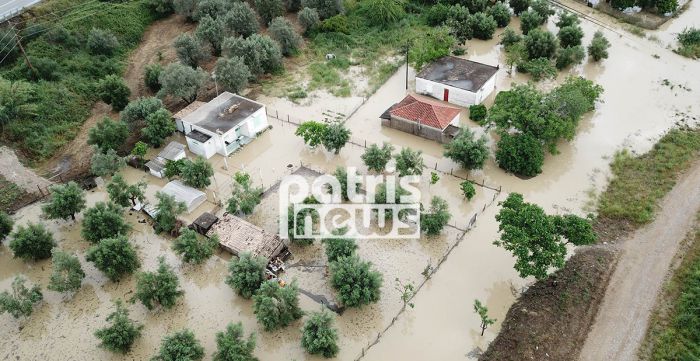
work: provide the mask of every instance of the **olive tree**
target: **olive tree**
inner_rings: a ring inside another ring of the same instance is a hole
[[[421,209],[420,220],[421,231],[422,231],[429,235],[436,235],[440,233],[451,217],[447,201],[437,196],[432,196],[431,203],[427,211]]]
[[[58,292],[76,292],[81,286],[82,281],[85,277],[85,274],[81,266],[79,259],[74,255],[55,248],[52,251],[52,271],[47,289]]]
[[[128,103],[131,92],[129,88],[121,77],[117,75],[108,75],[98,82],[96,92],[102,101],[112,106],[113,111],[121,111]]]
[[[127,124],[118,120],[115,121],[108,117],[105,117],[89,130],[87,144],[96,146],[102,153],[110,149],[117,150],[124,144],[129,134],[129,132]]]
[[[163,71],[159,79],[162,87],[158,94],[160,97],[168,95],[182,99],[187,104],[192,103],[197,97],[199,90],[207,81],[208,75],[205,71],[199,68],[195,69],[178,63],[170,63]]]
[[[216,338],[217,350],[213,356],[213,361],[259,361],[253,354],[256,344],[256,338],[254,333],[250,334],[246,340],[244,337],[243,325],[239,322],[235,324],[229,323],[224,331],[216,333]]]
[[[177,217],[188,209],[185,204],[176,200],[173,196],[161,192],[157,192],[155,197],[159,200],[156,208],[158,212],[154,219],[156,232],[172,232],[177,227]]]
[[[333,316],[326,311],[312,313],[307,321],[306,321],[302,330],[302,338],[301,343],[303,348],[310,354],[315,355],[319,354],[327,358],[335,357],[339,351],[337,330],[332,327],[333,320]]]
[[[564,11],[559,14],[559,18],[555,24],[559,29],[569,26],[574,26],[580,24],[580,20],[576,14],[566,11]]]
[[[422,156],[422,151],[415,151],[407,147],[402,149],[399,153],[395,154],[394,157],[396,161],[396,168],[400,176],[415,175],[421,175],[423,171],[424,163]]]
[[[515,14],[519,16],[520,15],[529,8],[530,4],[530,0],[509,0],[509,4],[510,6],[513,10]]]
[[[51,195],[47,203],[42,206],[42,210],[47,219],[69,219],[76,220],[75,214],[84,209],[86,204],[84,192],[77,183],[71,181],[69,183],[62,185],[54,185],[49,188]]]
[[[299,24],[303,27],[305,34],[309,34],[313,30],[320,24],[320,18],[317,10],[312,8],[305,7],[298,12],[298,18]]]
[[[380,173],[384,171],[388,163],[391,159],[394,148],[391,144],[384,142],[381,148],[376,144],[372,144],[370,147],[369,146],[361,157],[361,158],[370,171],[374,171]]]
[[[248,80],[252,75],[248,67],[245,63],[243,58],[238,56],[228,58],[222,57],[217,60],[215,68],[216,80],[221,84],[224,89],[234,93],[239,93],[246,88],[248,84]]]
[[[283,17],[275,17],[270,23],[268,29],[271,35],[271,37],[279,43],[283,55],[288,56],[296,54],[302,42],[302,38],[294,29],[291,23]]]
[[[308,8],[315,9],[321,19],[326,19],[336,15],[342,13],[343,11],[342,1],[338,0],[301,0],[301,8]]]
[[[559,40],[560,46],[566,48],[581,45],[581,43],[584,33],[580,26],[576,25],[571,25],[560,28],[557,34]]]
[[[100,347],[108,350],[112,352],[118,352],[124,354],[128,352],[135,341],[141,336],[143,325],[138,324],[129,318],[129,312],[120,299],[114,302],[115,307],[115,311],[109,314],[106,320],[110,325],[99,329],[93,334],[100,340]]]
[[[260,202],[263,191],[261,187],[253,187],[250,177],[247,173],[241,172],[236,172],[232,186],[232,194],[228,201],[227,209],[228,213],[248,215],[252,213],[254,209]]]
[[[338,298],[346,307],[358,307],[376,302],[380,299],[382,280],[382,275],[378,272],[371,269],[371,263],[361,260],[356,256],[342,257],[330,264],[331,278],[331,284],[338,294]]]
[[[282,0],[255,0],[254,3],[258,13],[266,25],[270,23],[273,19],[279,16],[283,16],[285,12],[285,8],[284,4]]]
[[[549,32],[545,30],[533,29],[524,38],[525,49],[527,54],[528,59],[547,58],[552,58],[556,53],[558,45],[554,36]]]
[[[253,297],[253,308],[257,319],[265,331],[272,331],[287,326],[296,320],[302,317],[303,313],[298,304],[298,297],[299,291],[295,280],[283,287],[275,280],[270,280],[263,283]]]
[[[506,27],[510,23],[511,17],[510,11],[508,7],[505,3],[497,2],[486,10],[486,14],[490,15],[496,22],[498,27]]]
[[[487,40],[491,39],[498,25],[495,19],[490,15],[489,15],[480,12],[470,15],[469,20],[469,25],[472,31],[473,37],[478,39]]]
[[[148,116],[156,112],[161,109],[164,109],[164,105],[160,99],[153,97],[142,97],[130,102],[120,114],[120,119],[129,126],[130,131],[135,131],[141,129],[144,125]]]
[[[174,240],[172,247],[174,252],[182,257],[184,262],[194,264],[200,264],[208,259],[213,255],[215,250],[218,245],[217,237],[207,238],[200,240],[194,230],[187,228],[185,228],[181,233],[179,237]]]
[[[179,281],[176,274],[172,269],[165,261],[164,256],[158,257],[158,269],[154,272],[142,272],[138,275],[134,299],[138,299],[147,309],[152,310],[156,308],[161,308],[170,309],[176,304],[178,299],[185,294],[179,287]]]
[[[198,0],[172,0],[172,5],[175,12],[176,13],[185,17],[187,21],[194,21],[194,16],[198,2]]]
[[[322,240],[325,245],[325,252],[329,263],[334,262],[341,258],[353,256],[355,252],[358,247],[354,239],[350,238],[333,237]]]
[[[254,34],[246,38],[240,37],[229,37],[224,40],[223,49],[224,55],[228,57],[241,56],[248,67],[251,73],[257,76],[267,73],[275,73],[282,69],[282,53],[279,44],[268,36],[259,34]]]
[[[203,359],[205,354],[204,349],[191,330],[187,329],[182,330],[166,336],[163,339],[158,354],[151,359],[154,361],[197,361]]]
[[[112,203],[97,202],[95,206],[86,210],[84,217],[81,234],[84,239],[94,244],[106,238],[110,238],[116,235],[127,235],[131,228],[124,218],[122,208]]]
[[[5,291],[0,292],[0,314],[7,312],[16,319],[22,317],[28,317],[33,311],[35,305],[43,299],[43,295],[38,284],[29,288],[25,285],[26,279],[22,276],[16,276],[13,281],[11,287],[12,293]]]
[[[144,191],[147,185],[146,183],[142,181],[131,185],[127,184],[123,177],[119,174],[115,174],[106,186],[106,190],[109,196],[111,202],[122,207],[136,206],[135,201],[139,199],[140,203],[145,201]]]
[[[463,167],[470,170],[473,169],[481,169],[488,156],[488,148],[486,144],[487,141],[484,135],[476,139],[475,133],[467,128],[463,128],[451,142],[446,144],[444,155],[458,163]]]
[[[226,13],[230,6],[230,2],[223,0],[199,0],[195,9],[193,16],[195,20],[199,21],[200,25],[206,16],[216,19],[222,16]]]
[[[587,49],[589,55],[595,62],[608,58],[608,52],[607,50],[610,46],[610,44],[601,31],[596,31],[590,44]]]
[[[521,28],[522,34],[526,35],[532,30],[537,29],[541,24],[542,17],[539,14],[532,10],[527,10],[520,15]]]
[[[250,5],[246,2],[234,2],[231,6],[230,10],[227,12],[223,19],[226,29],[229,32],[246,38],[259,31],[259,25],[257,15]]]
[[[97,28],[92,28],[88,34],[86,45],[91,54],[98,55],[112,55],[120,46],[119,42],[115,35],[110,31]]]
[[[326,127],[324,132],[323,132],[321,141],[325,148],[329,151],[335,154],[339,154],[340,151],[350,139],[351,131],[345,127],[343,123],[339,121],[336,121]]]
[[[122,235],[118,235],[112,238],[107,238],[102,240],[96,245],[91,247],[86,254],[86,260],[94,263],[95,267],[104,273],[110,280],[115,282],[119,280],[124,276],[132,273],[141,266],[136,252],[129,242],[126,236]]]
[[[254,256],[248,252],[243,252],[236,258],[232,258],[229,264],[229,274],[226,279],[226,283],[240,295],[245,298],[251,298],[255,292],[259,289],[262,283],[266,280],[265,273],[265,269],[268,262],[264,257],[258,256]]]
[[[91,158],[90,170],[93,175],[101,177],[112,175],[126,166],[126,162],[124,158],[118,155],[116,151],[112,149],[109,149],[103,152],[97,149],[96,150]]]
[[[184,64],[189,66],[195,68],[202,62],[208,59],[209,55],[203,46],[201,40],[197,37],[187,34],[181,34],[175,40],[174,45],[178,59]],[[161,84],[160,77],[157,81]]]
[[[205,159],[201,157],[197,157],[193,160],[186,161],[182,167],[180,176],[184,183],[189,186],[200,189],[203,189],[207,187],[211,184],[211,178],[214,174],[212,165]]]
[[[215,19],[208,15],[206,15],[199,20],[199,23],[195,31],[195,36],[203,42],[208,44],[211,48],[215,56],[219,56],[221,52],[224,34],[224,23],[222,19]]]
[[[572,65],[580,64],[585,56],[585,52],[582,46],[578,45],[577,46],[573,46],[559,49],[556,56],[556,60],[555,65],[557,69],[564,69]]]
[[[51,257],[51,250],[56,244],[52,235],[42,223],[29,223],[25,226],[17,226],[17,228],[10,236],[9,248],[13,251],[14,257],[21,258],[25,260],[39,260]]]

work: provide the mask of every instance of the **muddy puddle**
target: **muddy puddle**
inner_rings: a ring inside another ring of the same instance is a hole
[[[440,237],[406,241],[359,241],[359,253],[385,275],[380,302],[336,316],[341,351],[337,359],[354,360],[388,326],[393,324],[366,353],[366,359],[444,360],[469,359],[495,337],[506,312],[515,299],[518,291],[531,280],[520,279],[512,268],[513,260],[509,254],[491,243],[497,237],[496,206],[486,207],[477,222],[414,299],[415,306],[394,319],[402,305],[394,283],[395,277],[417,283],[423,280],[421,273],[429,261],[434,264],[456,242],[472,216],[491,203],[496,192],[478,186],[476,199],[466,203],[457,188],[461,179],[449,175],[449,171],[505,190],[496,199],[501,201],[507,192],[517,191],[552,213],[568,211],[583,214],[590,195],[605,185],[611,156],[624,146],[645,152],[660,134],[683,118],[682,114],[699,115],[700,65],[678,56],[649,41],[627,37],[603,29],[612,44],[609,59],[600,64],[585,63],[570,70],[602,85],[606,90],[595,112],[584,117],[573,141],[559,144],[559,155],[547,155],[542,174],[526,181],[500,171],[491,157],[483,170],[466,173],[445,157],[439,144],[380,126],[379,115],[405,95],[405,68],[401,68],[371,98],[337,98],[327,94],[312,103],[299,106],[286,99],[267,97],[258,98],[280,114],[269,118],[272,128],[226,160],[214,155],[215,181],[207,191],[208,201],[183,218],[189,222],[205,211],[222,213],[218,204],[229,196],[233,173],[243,170],[249,173],[255,183],[267,189],[302,165],[320,173],[331,172],[338,166],[356,166],[360,172],[367,172],[360,159],[363,147],[349,144],[337,155],[306,147],[293,133],[297,127],[284,121],[284,113],[302,120],[321,119],[330,111],[343,114],[357,144],[389,142],[398,148],[407,146],[422,150],[427,165],[444,172],[436,185],[429,185],[430,170],[426,170],[420,185],[424,203],[436,194],[448,200],[454,227],[447,227]],[[262,360],[287,360],[316,359],[305,354],[299,344],[301,321],[274,333],[263,332],[256,323],[251,302],[240,298],[224,283],[229,255],[222,251],[202,266],[183,265],[170,248],[171,240],[154,234],[142,215],[132,214],[128,218],[134,229],[130,237],[138,248],[143,270],[154,270],[158,256],[164,256],[176,270],[186,295],[174,309],[152,314],[139,304],[129,305],[132,318],[146,325],[144,333],[126,359],[143,360],[153,356],[163,335],[185,327],[193,329],[209,355],[215,350],[215,332],[223,330],[228,322],[243,322],[246,332],[258,333],[256,355]],[[76,223],[46,221],[62,248],[79,253],[87,276],[82,288],[71,300],[45,290],[45,301],[27,321],[17,321],[6,315],[0,316],[0,358],[63,360],[124,359],[99,349],[92,332],[103,325],[114,298],[130,299],[134,286],[134,276],[113,284],[83,258],[89,244],[79,239],[81,215]],[[306,294],[299,297],[306,312],[321,309],[317,295],[333,301],[333,293],[328,284],[322,247],[317,244],[305,248],[291,247],[295,256],[285,278],[296,278]],[[50,273],[50,261],[27,263],[13,259],[6,245],[0,246],[0,289],[8,289],[14,275],[22,274],[45,287]],[[496,38],[490,41],[469,41],[466,57],[492,64],[505,63]],[[272,191],[249,219],[264,228],[276,232],[277,202]],[[484,302],[497,322],[480,337],[478,320],[471,307],[475,298]],[[124,172],[129,181],[147,179],[149,200],[167,182],[128,167]],[[503,66],[498,74],[498,91],[528,80],[521,75],[509,75]],[[19,224],[38,220],[41,206],[37,204],[22,209],[15,217]],[[687,23],[699,6],[694,3],[686,13],[672,22]],[[99,188],[88,195],[89,205],[107,198]],[[470,121],[465,110],[461,124],[483,134],[484,130]],[[597,26],[583,21],[586,45]],[[565,78],[564,73],[555,80],[537,86],[549,89]],[[690,91],[664,85],[662,79],[686,86]],[[487,133],[491,146],[495,146],[495,134]],[[185,143],[180,135],[171,139]],[[409,71],[409,86],[415,73]]]

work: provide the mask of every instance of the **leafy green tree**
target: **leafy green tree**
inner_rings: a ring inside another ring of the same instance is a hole
[[[317,10],[318,14],[321,19],[326,19],[339,14],[343,12],[343,8],[341,0],[301,0],[301,8],[311,8]]]
[[[174,9],[173,8],[173,0],[147,0],[146,4],[147,4],[151,11],[155,14],[160,18],[164,17],[173,13]]]
[[[175,40],[174,45],[178,59],[184,64],[189,66],[195,68],[202,62],[208,59],[209,55],[204,47],[203,48],[202,42],[199,38],[189,34],[180,34]],[[160,84],[160,76],[158,81]]]
[[[13,251],[14,256],[26,260],[39,260],[51,257],[51,250],[56,244],[52,235],[42,223],[28,223],[27,226],[17,226],[15,231],[10,236],[9,248]]]
[[[491,39],[498,25],[495,19],[490,15],[489,15],[480,12],[470,15],[469,20],[469,25],[472,30],[473,37],[478,39],[487,40]]]
[[[266,25],[270,23],[275,17],[283,16],[285,12],[285,8],[284,4],[282,0],[255,0],[254,3],[258,13]]]
[[[516,33],[512,28],[508,27],[506,27],[504,31],[501,35],[501,39],[500,44],[507,48],[514,44],[519,43],[522,41],[522,36]]]
[[[537,58],[518,64],[517,68],[518,72],[529,73],[534,81],[539,81],[545,79],[552,79],[556,77],[557,73],[557,69],[551,60],[547,58]]]
[[[194,19],[199,21],[200,25],[207,16],[214,19],[224,16],[230,7],[230,3],[224,0],[199,0],[193,15]]]
[[[627,8],[633,7],[638,2],[635,0],[611,0],[610,4],[612,7],[621,11]]]
[[[196,69],[177,63],[170,63],[163,71],[159,80],[162,87],[158,94],[160,96],[165,96],[169,95],[175,97],[180,98],[188,104],[196,100],[199,90],[207,82],[208,74],[200,68]]]
[[[11,81],[0,77],[0,134],[4,132],[6,125],[17,119],[30,119],[37,115],[37,105],[35,102],[35,91],[32,84],[22,81]],[[0,56],[4,57],[3,50],[0,50]],[[0,36],[4,34],[0,31]]]
[[[568,66],[580,64],[585,56],[585,52],[582,46],[578,45],[579,46],[575,46],[564,48],[560,48],[557,53],[556,62],[556,68],[561,70],[567,68]]]
[[[391,144],[384,142],[381,148],[376,144],[372,144],[364,153],[361,158],[370,171],[374,171],[378,173],[382,173],[385,170],[388,163],[391,159],[394,148]]]
[[[496,160],[499,166],[505,170],[522,176],[531,177],[535,176],[541,172],[544,161],[544,149],[540,141],[528,134],[503,134],[498,144],[498,148],[496,152]]]
[[[558,46],[555,37],[548,31],[537,29],[532,29],[524,38],[525,48],[529,60],[540,58],[551,58],[555,55]]]
[[[180,214],[184,213],[187,209],[186,205],[182,202],[177,201],[173,196],[160,192],[156,192],[156,198],[158,199],[158,203],[156,207],[158,213],[155,218],[155,226],[156,232],[172,232],[175,228],[177,224],[177,218]]]
[[[323,133],[321,142],[327,150],[335,154],[339,154],[340,151],[350,139],[351,131],[345,127],[342,122],[337,121],[332,123],[326,127],[324,133]]]
[[[475,133],[464,127],[450,143],[445,144],[445,150],[444,155],[458,163],[463,167],[470,170],[473,169],[481,169],[485,161],[488,157],[488,150],[486,137],[482,135],[479,139],[476,140]]]
[[[136,206],[135,200],[139,200],[141,203],[145,201],[144,191],[147,185],[146,183],[142,181],[131,185],[127,184],[123,177],[119,174],[117,174],[112,177],[111,182],[107,184],[106,189],[112,203],[116,204],[122,207]]]
[[[252,75],[242,57],[234,56],[236,57],[226,58],[223,57],[218,59],[215,68],[215,72],[218,82],[222,85],[224,89],[234,93],[239,93],[246,88],[248,84],[248,80]]]
[[[315,121],[307,121],[300,124],[300,125],[295,132],[295,135],[302,137],[307,145],[311,147],[315,147],[322,143],[327,130],[328,126],[327,124]]]
[[[136,323],[129,318],[129,312],[120,299],[114,302],[116,309],[105,320],[111,324],[108,326],[97,330],[94,335],[101,341],[99,346],[113,352],[127,353],[131,348],[136,339],[140,337],[144,326]]]
[[[498,27],[505,27],[509,24],[511,19],[511,15],[508,7],[505,3],[497,2],[486,10],[486,14],[490,15],[496,22]]]
[[[481,323],[480,325],[481,331],[481,336],[483,336],[486,328],[496,322],[496,319],[490,318],[488,316],[488,308],[484,305],[477,299],[475,299],[474,304],[474,311],[479,315]]]
[[[251,73],[257,76],[267,73],[276,73],[283,68],[282,61],[282,53],[279,44],[268,36],[259,34],[253,34],[247,38],[239,37],[229,37],[224,40],[223,49],[224,55],[228,57],[238,56],[242,56]]]
[[[541,18],[541,24],[543,24],[547,21],[550,16],[555,14],[555,12],[552,8],[547,0],[533,0],[530,2],[530,6]]]
[[[159,352],[152,360],[155,361],[197,361],[203,359],[205,354],[204,349],[191,330],[187,329],[180,330],[163,338]]]
[[[213,361],[259,361],[253,354],[256,344],[256,338],[254,333],[251,333],[247,339],[244,339],[243,325],[239,322],[235,324],[229,322],[225,331],[216,333],[217,350],[213,356]]]
[[[115,121],[108,117],[105,117],[89,130],[87,143],[91,145],[95,145],[102,153],[110,149],[117,150],[124,144],[129,134],[128,127],[126,123],[119,121]]]
[[[349,187],[348,178],[348,174],[346,168],[338,166],[332,175],[337,179],[340,184],[340,188],[342,200],[346,201],[350,199],[349,197],[350,195],[348,191],[348,185]],[[355,188],[354,190],[355,194],[358,194],[360,190],[360,186],[359,183],[355,183]],[[356,171],[354,175],[357,175]]]
[[[367,20],[370,25],[384,27],[395,23],[405,17],[404,3],[399,0],[368,0],[360,3],[359,5],[358,12]]]
[[[339,350],[337,343],[338,339],[337,330],[332,327],[333,320],[333,316],[326,311],[312,313],[307,321],[306,321],[302,330],[302,338],[301,342],[302,346],[309,354],[316,355],[322,355],[326,358],[331,358],[336,356]]]
[[[223,19],[215,19],[208,15],[201,18],[195,32],[195,36],[203,42],[210,45],[215,56],[219,56],[221,53],[225,27]]]
[[[437,26],[444,25],[447,20],[448,20],[450,12],[450,7],[444,3],[440,2],[431,6],[424,12],[426,20],[429,26]]]
[[[581,43],[584,33],[580,26],[576,25],[561,27],[557,35],[561,47],[567,48],[581,45]]]
[[[319,212],[311,208],[304,208],[296,213],[296,218],[295,220],[294,207],[295,206],[291,205],[288,208],[288,214],[287,225],[289,226],[288,233],[288,238],[294,243],[301,246],[305,246],[313,244],[314,239],[306,236],[305,227],[306,229],[306,219],[310,216],[312,223],[311,228],[320,221],[320,217]],[[301,204],[319,204],[319,202],[312,196],[308,196]]]
[[[121,279],[125,275],[132,273],[141,266],[136,252],[129,242],[126,236],[122,235],[118,235],[112,238],[107,238],[102,240],[96,245],[91,247],[88,251],[86,256],[86,260],[94,263],[96,268],[103,272],[111,281],[115,282]]]
[[[16,276],[12,283],[12,293],[5,291],[0,292],[0,314],[7,312],[16,319],[22,317],[28,317],[33,311],[35,304],[43,300],[43,295],[38,284],[29,288],[25,285],[26,279],[22,276]]]
[[[245,298],[251,298],[260,287],[262,283],[266,280],[265,273],[265,269],[268,262],[264,257],[258,256],[254,256],[248,252],[243,252],[236,258],[232,258],[229,264],[229,275],[226,279],[226,283],[240,295]]]
[[[11,233],[14,225],[14,221],[12,219],[7,213],[1,210],[0,211],[0,243]]]
[[[358,256],[341,257],[330,264],[331,278],[331,285],[337,291],[339,300],[347,307],[358,307],[376,302],[380,299],[382,280],[382,275],[378,272],[371,269],[371,263],[360,260]]]
[[[91,163],[90,170],[93,175],[102,177],[114,174],[126,166],[126,162],[123,157],[119,156],[116,151],[112,149],[109,149],[103,152],[96,150],[91,158]]]
[[[117,75],[108,75],[98,82],[96,91],[101,100],[106,103],[111,105],[114,111],[121,111],[128,103],[131,92],[129,88],[121,77]]]
[[[400,152],[394,155],[396,162],[396,168],[400,176],[417,175],[421,175],[423,171],[424,163],[421,150],[415,151],[409,148],[403,148]]]
[[[475,195],[476,191],[472,181],[467,180],[460,183],[460,189],[467,200],[471,200]]]
[[[530,4],[530,0],[509,0],[509,4],[510,6],[513,10],[515,14],[515,15],[519,16],[520,15],[529,8]]]
[[[580,24],[580,20],[577,15],[571,12],[565,11],[564,11],[560,13],[558,21],[555,23],[557,27],[561,29],[562,28],[569,26],[575,26]]]
[[[401,299],[403,303],[403,309],[407,306],[414,308],[414,303],[410,302],[414,295],[416,291],[415,286],[412,282],[402,282],[397,276],[395,279],[395,289],[401,293]]]
[[[610,44],[601,31],[596,31],[590,44],[587,49],[589,55],[595,62],[608,58],[608,52],[607,50],[610,46]]]
[[[480,123],[487,119],[488,112],[486,107],[482,104],[474,104],[469,107],[469,115],[470,119],[476,122]]]
[[[110,31],[96,28],[92,28],[88,34],[87,41],[87,47],[91,54],[98,55],[111,55],[116,52],[120,45],[118,40],[114,34]]]
[[[205,159],[201,157],[196,157],[194,160],[185,162],[180,176],[185,184],[195,188],[202,189],[208,187],[211,183],[211,178],[214,173],[212,165]]]
[[[274,18],[270,23],[268,29],[272,38],[280,44],[281,51],[284,56],[288,56],[296,54],[302,42],[302,38],[294,29],[291,23],[283,17],[279,16]]]
[[[331,238],[327,238],[322,241],[325,245],[325,252],[329,263],[334,262],[343,257],[349,257],[355,255],[355,252],[358,247],[354,239],[350,238],[340,237],[333,237]],[[341,234],[337,234],[338,236]]]
[[[250,36],[258,32],[260,27],[258,21],[256,13],[247,2],[235,2],[231,5],[231,9],[227,13],[223,19],[226,30],[231,33],[241,36],[245,38]]]
[[[97,202],[95,206],[86,210],[84,217],[82,230],[81,234],[84,239],[94,244],[106,238],[110,238],[116,235],[127,235],[131,228],[128,223],[124,220],[122,209],[118,206],[112,203]]]
[[[304,8],[298,12],[298,21],[304,30],[304,33],[308,35],[312,31],[317,28],[320,23],[320,18],[317,10],[312,8]]]
[[[560,215],[552,216],[558,234],[565,238],[570,242],[577,245],[582,244],[593,244],[597,239],[596,233],[595,233],[589,220],[572,214],[568,214],[564,215]]]
[[[81,266],[79,259],[74,255],[55,248],[52,251],[52,271],[47,289],[58,292],[76,292],[80,287],[85,274]]]
[[[430,235],[437,235],[440,233],[451,217],[448,206],[447,201],[437,196],[433,196],[430,207],[426,212],[421,210],[420,219],[421,230]]]
[[[187,21],[191,22],[195,20],[194,15],[199,0],[172,0],[173,8],[176,14],[181,15],[185,17]]]
[[[164,257],[160,256],[158,259],[159,266],[156,272],[141,272],[138,276],[134,299],[138,299],[147,309],[152,310],[156,308],[160,308],[171,309],[177,302],[178,298],[182,297],[185,293],[179,287],[179,281],[176,274],[172,269],[165,261]]]
[[[216,237],[206,238],[203,240],[199,240],[195,231],[188,228],[185,228],[174,242],[172,246],[174,252],[181,256],[184,262],[195,264],[200,264],[208,259],[213,255],[218,243]]]
[[[520,15],[521,26],[521,30],[524,35],[526,35],[532,30],[539,28],[542,22],[542,18],[538,13],[533,10],[527,10]]]
[[[409,50],[408,56],[409,62],[415,69],[420,70],[424,65],[429,63],[436,59],[449,55],[452,48],[457,42],[455,38],[450,32],[449,27],[441,26],[442,27],[432,28],[423,35],[416,38]]]
[[[275,280],[270,280],[263,283],[253,297],[253,308],[258,321],[263,327],[264,331],[272,331],[287,326],[296,320],[302,317],[303,313],[298,304],[298,297],[299,291],[295,280],[283,287]]]
[[[75,221],[75,214],[84,209],[86,204],[84,192],[77,183],[71,181],[69,183],[62,185],[55,185],[50,187],[51,196],[47,203],[42,206],[42,210],[45,216],[49,219],[66,219],[70,218]]]
[[[465,41],[474,37],[472,26],[471,16],[470,16],[467,8],[458,4],[450,7],[450,15],[444,25],[448,27],[452,36],[457,39],[457,43],[460,44],[464,43]]]
[[[164,176],[170,180],[180,177],[185,166],[185,165],[189,160],[185,158],[173,161],[171,160],[167,160],[163,171]]]
[[[253,214],[252,213],[254,209],[260,202],[263,191],[261,187],[253,187],[249,174],[242,172],[237,172],[234,176],[234,182],[232,186],[232,195],[228,202],[227,211],[233,214],[237,214],[241,213],[245,215]]]
[[[164,105],[160,99],[153,97],[142,97],[130,102],[120,114],[121,120],[128,125],[131,130],[135,131],[142,128],[144,125],[148,116],[156,112],[161,109],[164,109]]]
[[[657,0],[656,3],[656,9],[658,13],[663,14],[667,14],[675,12],[677,9],[679,4],[677,0]]]
[[[173,122],[171,113],[165,109],[159,109],[159,110],[149,115],[146,119],[146,127],[142,129],[142,138],[150,145],[154,147],[159,147],[164,143],[165,139],[174,133],[177,129],[175,123]]]

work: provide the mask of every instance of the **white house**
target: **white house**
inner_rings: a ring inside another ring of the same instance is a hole
[[[202,103],[195,109],[186,109],[175,115],[176,124],[179,130],[185,134],[188,146],[191,152],[207,159],[216,153],[227,156],[256,137],[258,133],[269,127],[266,114],[265,105],[229,92],[224,92],[207,103]]]
[[[476,62],[452,56],[445,56],[428,65],[416,75],[416,93],[425,95],[464,107],[480,103],[485,99],[495,90],[497,67]]]
[[[163,178],[164,174],[165,166],[168,161],[175,161],[186,158],[185,150],[185,146],[183,144],[173,141],[168,144],[156,157],[145,164],[145,165],[149,170],[151,174],[159,178]]]

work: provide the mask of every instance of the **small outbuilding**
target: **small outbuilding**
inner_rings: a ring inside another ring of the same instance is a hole
[[[207,233],[207,237],[218,236],[220,242],[220,246],[235,255],[239,255],[244,252],[249,252],[256,256],[261,256],[271,261],[286,249],[286,245],[277,234],[270,233],[257,226],[229,213],[225,213],[210,229]]]
[[[207,103],[198,104],[198,107],[186,108],[175,115],[176,126],[186,135],[187,144],[191,152],[207,159],[216,153],[227,156],[252,140],[261,132],[269,127],[265,108],[263,104],[251,100],[229,92],[224,92]]]
[[[182,202],[186,205],[188,214],[190,213],[206,201],[206,194],[200,190],[187,186],[177,179],[166,184],[161,190],[162,193],[173,196],[177,201]]]
[[[461,109],[425,97],[409,94],[400,102],[393,105],[380,116],[382,125],[438,142],[443,143],[450,142],[460,130],[459,121]]]
[[[146,168],[148,169],[151,174],[159,178],[163,178],[164,174],[165,166],[168,161],[175,161],[186,158],[185,150],[185,146],[183,144],[173,141],[168,144],[156,157],[145,164]]]
[[[485,64],[452,56],[445,56],[428,65],[416,75],[416,93],[426,95],[454,104],[465,107],[483,102],[495,89],[497,71],[499,67]]]

